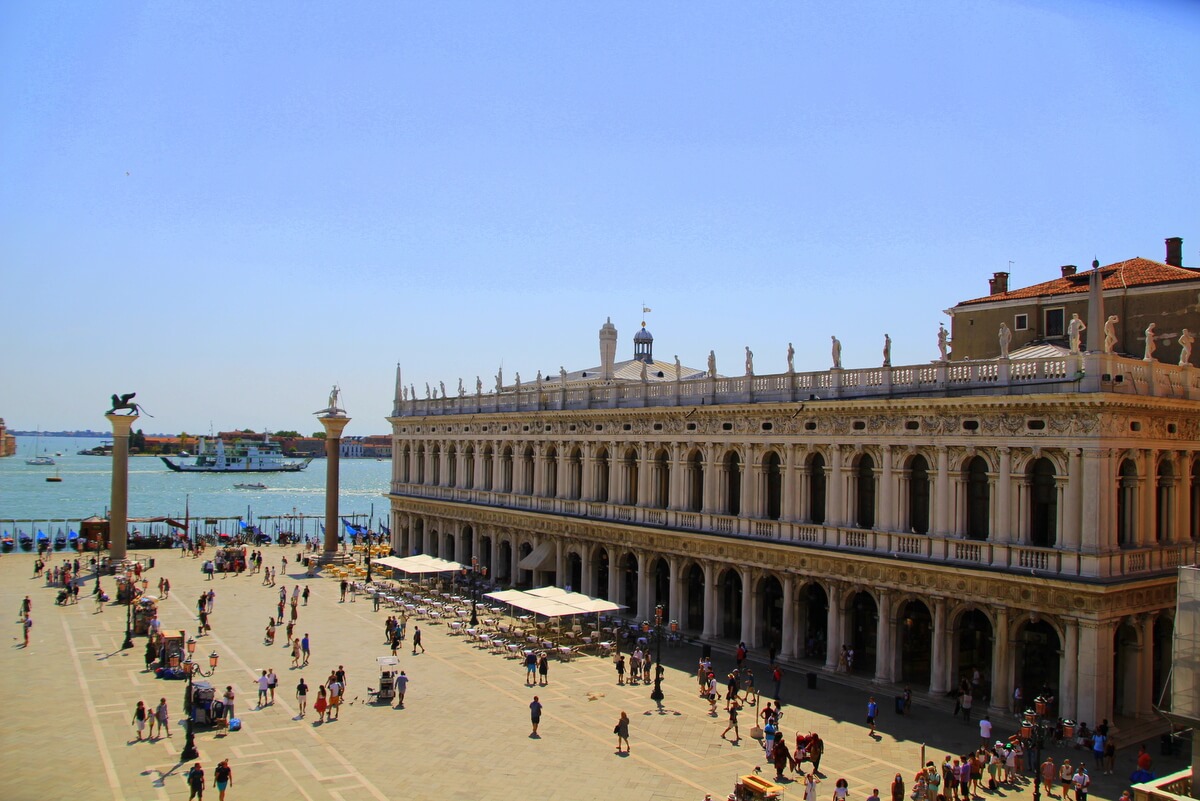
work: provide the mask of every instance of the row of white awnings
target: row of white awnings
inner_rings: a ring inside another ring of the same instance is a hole
[[[548,539],[539,544],[528,554],[518,561],[518,568],[522,570],[551,570],[556,568],[556,554],[555,543]]]
[[[444,573],[463,570],[465,566],[459,563],[424,555],[418,555],[403,558],[391,556],[373,559],[372,564],[376,566],[386,567],[412,574]]]
[[[547,617],[561,617],[574,615],[617,611],[627,607],[606,600],[552,586],[527,591],[517,590],[505,590],[486,594],[487,597],[529,612]]]

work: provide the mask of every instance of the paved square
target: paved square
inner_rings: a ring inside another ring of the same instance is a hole
[[[548,687],[527,688],[521,662],[483,651],[441,625],[420,624],[427,652],[416,657],[402,647],[399,664],[411,678],[404,709],[366,704],[367,687],[377,685],[376,657],[390,653],[382,638],[387,610],[373,611],[370,600],[340,603],[335,581],[281,576],[275,588],[263,586],[260,575],[205,581],[198,561],[161,550],[149,578],[152,589],[162,574],[174,585],[170,597],[159,604],[164,628],[195,629],[195,601],[201,590],[216,589],[212,636],[200,638],[197,655],[216,649],[221,658],[213,686],[233,685],[244,729],[227,735],[200,728],[197,741],[213,800],[212,769],[221,758],[230,758],[235,778],[227,800],[291,798],[340,801],[375,799],[681,799],[726,798],[738,776],[761,764],[764,776],[772,776],[757,741],[747,737],[753,707],[744,712],[740,745],[720,740],[726,716],[709,717],[693,676],[700,649],[692,645],[664,650],[666,714],[657,714],[648,685],[617,686],[612,661],[590,656],[550,665]],[[0,659],[4,722],[0,730],[0,800],[188,798],[178,758],[185,739],[181,719],[184,682],[159,680],[143,670],[144,637],[123,652],[124,607],[109,605],[97,615],[89,581],[77,606],[55,607],[56,592],[32,577],[34,556],[16,553],[0,556],[0,599],[14,621],[24,595],[32,597],[34,625],[29,649],[21,648],[18,625]],[[817,730],[827,742],[819,797],[830,797],[836,777],[848,778],[852,800],[880,787],[886,799],[892,775],[901,771],[910,785],[925,741],[929,760],[962,753],[978,743],[978,726],[953,719],[945,705],[918,705],[911,718],[892,715],[892,698],[880,696],[880,738],[871,739],[863,723],[868,686],[838,684],[822,672],[816,693],[803,687],[803,666],[790,666],[785,679],[785,732]],[[301,608],[296,634],[310,633],[313,657],[308,669],[291,669],[281,627],[275,647],[263,645],[263,632],[283,586],[299,581],[312,587],[311,601]],[[347,701],[339,721],[319,725],[311,709],[316,687],[340,664],[348,671]],[[172,737],[138,743],[130,721],[138,699],[152,707],[165,696],[172,712]],[[1095,776],[1093,797],[1115,800],[1133,766],[1132,748],[1119,752],[1117,777]],[[273,668],[281,678],[275,704],[257,709],[255,679],[262,668]],[[613,728],[622,709],[631,716],[631,754],[617,756]],[[312,689],[309,716],[298,719],[294,688],[302,674]],[[539,738],[531,738],[528,705],[535,692],[545,706]],[[1187,758],[1164,759],[1153,749],[1158,774],[1179,768]],[[269,547],[265,564],[277,567],[285,553],[292,564],[296,551]],[[983,798],[1031,795],[1028,784]],[[731,655],[717,654],[718,676],[733,665]],[[761,656],[754,668],[761,688],[768,673]],[[801,799],[803,784],[790,783],[787,798]],[[996,733],[1009,733],[1013,721],[1001,720]],[[1053,751],[1076,761],[1084,751]],[[101,582],[115,596],[111,576]]]

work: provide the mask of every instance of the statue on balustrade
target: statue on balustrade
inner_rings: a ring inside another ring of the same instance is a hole
[[[674,379],[677,383],[681,378],[681,366],[680,361],[678,355],[675,355],[674,360]]]
[[[711,378],[715,378],[717,374],[717,370],[715,352],[714,350],[710,350],[707,361],[708,371],[708,376]]]
[[[1194,337],[1187,328],[1183,328],[1178,340],[1181,349],[1180,358],[1178,364],[1181,366],[1189,366],[1191,361],[1192,349],[1194,341]]]
[[[892,342],[889,334],[885,333],[883,352],[883,367],[891,367],[891,350]]]
[[[745,350],[745,376],[754,376],[753,360],[754,356],[750,348],[746,345]]]
[[[1086,326],[1080,318],[1078,313],[1074,313],[1068,324],[1068,332],[1069,350],[1072,354],[1080,352],[1081,340],[1081,333],[1086,330]]]
[[[831,345],[832,367],[834,369],[842,369],[841,354],[842,347],[840,342],[835,335],[831,335]]]
[[[1009,359],[1009,350],[1012,339],[1012,332],[1005,322],[1001,322],[998,335],[1000,353],[998,358],[1005,359]]]
[[[1104,327],[1104,342],[1103,349],[1104,353],[1109,354],[1113,353],[1118,337],[1116,330],[1116,325],[1119,319],[1118,315],[1113,314],[1107,317]]]
[[[950,343],[949,333],[940,322],[937,338],[937,342],[939,353],[939,361],[948,361],[948,350]]]
[[[1144,334],[1145,338],[1145,346],[1143,360],[1148,361],[1154,361],[1153,354],[1156,348],[1155,337],[1155,332],[1156,324],[1151,322],[1145,330]]]
[[[795,372],[794,367],[794,357],[795,353],[793,343],[789,342],[787,353],[787,371],[790,375]]]

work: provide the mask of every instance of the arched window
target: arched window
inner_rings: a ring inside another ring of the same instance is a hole
[[[670,459],[666,450],[659,450],[654,459],[653,486],[653,496],[650,504],[656,508],[667,509],[670,498]]]
[[[1057,498],[1056,475],[1053,464],[1049,459],[1044,457],[1036,460],[1031,466],[1029,473],[1029,490],[1030,494],[1029,521],[1030,543],[1035,546],[1044,547],[1054,547],[1057,537]]]
[[[741,510],[741,465],[740,458],[736,452],[731,451],[726,456],[724,461],[725,503],[724,513],[733,516],[739,515]]]
[[[1155,513],[1156,519],[1155,534],[1157,543],[1171,542],[1174,525],[1174,515],[1176,479],[1172,462],[1164,459],[1159,465],[1157,472],[1156,491],[1155,497],[1156,505]]]
[[[966,522],[968,538],[975,540],[986,540],[989,535],[990,503],[990,488],[987,463],[982,457],[976,456],[968,462],[965,479],[966,489]]]
[[[765,457],[763,463],[765,502],[765,515],[767,519],[776,520],[780,519],[782,508],[782,477],[780,457],[772,450]]]
[[[425,484],[425,473],[426,451],[423,445],[417,447],[416,456],[416,484]]]
[[[544,461],[544,474],[543,485],[545,489],[545,497],[554,498],[558,495],[557,477],[558,463],[558,458],[557,451],[553,446],[547,449]]]
[[[601,449],[598,453],[595,460],[596,482],[596,497],[597,501],[605,503],[609,502],[610,494],[610,461],[607,449]]]
[[[518,490],[521,494],[533,494],[534,488],[534,472],[535,458],[532,446],[527,445],[521,455],[520,468],[520,486]]]
[[[441,458],[442,452],[439,445],[434,445],[431,454],[431,484],[435,486],[439,486],[441,481]]]
[[[826,487],[827,483],[825,471],[825,460],[821,454],[814,454],[809,463],[809,513],[808,517],[810,522],[816,524],[823,524],[826,519]]]
[[[925,534],[929,533],[930,487],[928,463],[923,456],[917,455],[912,458],[909,464],[908,489],[909,529],[914,533]]]
[[[458,487],[458,455],[457,448],[452,445],[448,448],[447,454],[448,474],[447,487]]]
[[[1118,474],[1117,506],[1116,519],[1116,538],[1118,547],[1130,547],[1137,543],[1137,511],[1138,479],[1136,463],[1132,460],[1126,459],[1121,462]]]
[[[576,447],[572,449],[568,458],[567,477],[568,484],[567,491],[567,498],[578,501],[581,497],[582,487],[582,458],[580,449]]]
[[[625,481],[625,494],[624,503],[635,507],[639,502],[638,486],[639,470],[639,455],[635,449],[630,449],[625,452],[622,462],[622,470]]]
[[[699,512],[703,511],[704,465],[703,456],[699,450],[693,450],[687,460],[687,485],[688,491],[686,509],[691,512]]]
[[[856,519],[858,527],[866,529],[873,528],[875,523],[876,484],[875,479],[873,458],[868,454],[863,454],[859,459],[855,470],[856,482]]]
[[[513,451],[510,445],[505,447],[501,454],[500,487],[500,491],[507,493],[513,493],[514,471],[514,464]]]
[[[467,489],[474,489],[475,483],[475,451],[473,446],[468,446],[464,449],[463,456],[463,480],[462,485]]]

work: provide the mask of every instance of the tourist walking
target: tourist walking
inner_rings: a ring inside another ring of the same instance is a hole
[[[878,712],[878,705],[872,695],[869,699],[867,706],[867,722],[870,728],[869,732],[869,736],[874,736],[876,732],[876,719]]]
[[[168,706],[165,697],[161,697],[158,705],[155,710],[154,715],[157,720],[159,726],[160,734],[165,731],[167,737],[171,737],[169,726],[169,719]]]
[[[847,801],[849,792],[848,787],[848,781],[844,778],[838,778],[835,784],[835,790],[833,796],[833,801]]]
[[[902,774],[897,773],[894,778],[890,790],[891,801],[906,801],[905,796],[905,786]]]
[[[227,758],[218,764],[214,771],[214,786],[219,792],[219,801],[225,801],[225,795],[227,787],[231,787],[233,783],[233,774]]]
[[[137,736],[136,738],[139,742],[143,740],[142,734],[146,727],[148,714],[143,701],[138,700],[131,723],[136,726]]]
[[[23,647],[28,649],[30,636],[30,630],[33,624],[31,616],[26,615],[22,621],[23,637]]]
[[[309,601],[310,589],[308,585],[305,585],[302,595],[303,603],[304,606],[307,606]]]
[[[419,626],[414,626],[414,631],[412,641],[413,648],[412,651],[413,656],[417,654],[417,649],[420,648],[421,653],[425,654],[425,648],[422,643],[421,636],[421,631]]]
[[[539,737],[538,730],[543,706],[540,701],[538,696],[535,695],[529,705],[532,727],[532,731],[530,737],[535,738]]]
[[[735,735],[733,742],[737,744],[740,740],[740,735],[738,727],[738,713],[741,708],[739,704],[735,701],[729,708],[728,726],[721,734],[721,739],[726,739],[726,734],[732,729]]]
[[[623,686],[625,682],[624,678],[625,672],[625,660],[624,655],[617,653],[615,660],[615,667],[618,678],[618,685]]]
[[[303,658],[302,667],[308,665],[310,657],[310,647],[309,634],[306,632],[301,640],[301,650]]]
[[[303,677],[301,677],[296,688],[296,694],[299,710],[299,717],[305,716],[306,710],[308,687]]]
[[[300,640],[297,638],[292,641],[292,667],[294,668],[299,667],[299,664],[301,656],[301,645]]]
[[[625,711],[621,711],[619,720],[614,728],[614,733],[617,737],[617,754],[622,753],[622,742],[625,744],[624,753],[629,753],[629,719]]]
[[[548,686],[548,669],[549,665],[547,653],[541,652],[538,664],[538,670],[540,678],[539,682],[540,686]]]
[[[318,722],[323,722],[325,719],[325,714],[328,708],[326,688],[322,685],[318,687],[317,699],[314,704],[314,708],[318,715]]]
[[[1041,764],[1040,769],[1041,781],[1044,787],[1045,794],[1050,797],[1055,797],[1053,790],[1054,781],[1058,774],[1057,766],[1055,764],[1052,756],[1047,756],[1046,760]]]
[[[200,762],[196,762],[187,772],[186,777],[190,792],[189,797],[189,801],[193,799],[202,799],[205,786],[205,775]]]
[[[816,785],[820,783],[820,779],[816,775],[815,771],[808,773],[805,778],[804,801],[817,801],[817,789]],[[907,801],[902,798],[901,801]]]
[[[266,670],[262,670],[260,676],[257,680],[258,698],[258,705],[260,708],[266,705],[269,691],[269,680]]]
[[[536,684],[537,656],[533,651],[528,651],[525,656],[526,679],[525,680],[527,687]]]
[[[270,695],[270,704],[274,705],[275,699],[275,692],[278,682],[278,678],[273,669],[268,669],[268,687]]]
[[[404,699],[409,679],[403,669],[395,681],[395,687],[397,695],[397,708],[404,708]]]
[[[225,707],[224,712],[226,720],[232,720],[235,716],[235,695],[232,686],[227,686],[226,690],[222,697]]]

